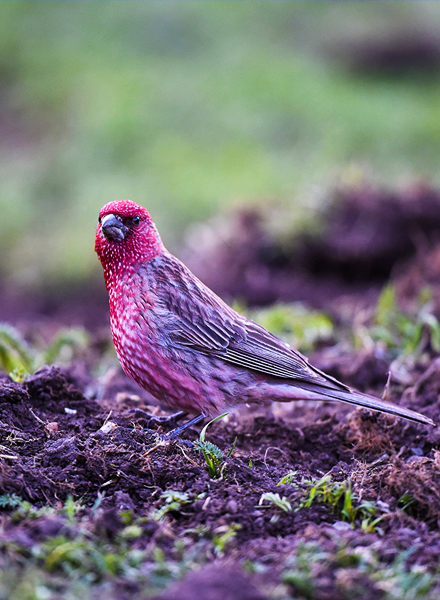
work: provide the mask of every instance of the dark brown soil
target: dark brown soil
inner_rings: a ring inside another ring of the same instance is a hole
[[[387,35],[371,35],[359,38],[357,34],[354,38],[339,41],[325,48],[327,54],[354,73],[360,75],[386,76],[390,78],[401,78],[406,76],[419,77],[431,76],[439,71],[440,65],[440,47],[438,35],[427,29],[421,28],[408,30],[400,27],[397,31],[389,31]]]
[[[49,337],[62,324],[86,324],[96,333],[85,360],[67,368],[45,367],[19,385],[0,374],[0,497],[15,494],[35,507],[54,506],[58,513],[15,518],[13,508],[0,510],[0,600],[2,596],[1,571],[10,568],[2,553],[5,548],[23,566],[23,557],[35,557],[35,546],[60,535],[69,540],[79,535],[112,543],[124,529],[126,512],[141,526],[141,533],[124,542],[132,550],[160,549],[164,561],[183,561],[192,556],[189,576],[164,590],[161,600],[262,600],[266,598],[308,598],[320,600],[388,598],[385,584],[369,575],[367,565],[377,564],[377,570],[402,564],[402,574],[416,565],[420,572],[438,573],[440,546],[440,428],[432,428],[331,403],[294,403],[267,410],[245,409],[211,425],[206,436],[226,454],[237,439],[235,450],[225,461],[220,477],[211,477],[202,454],[182,441],[162,444],[138,409],[159,410],[151,397],[113,367],[100,377],[92,374],[109,340],[98,328],[109,320],[104,284],[95,292],[78,288],[68,299],[45,293],[27,298],[14,298],[8,290],[0,292],[0,306],[9,306],[2,317],[32,330],[36,316]],[[286,248],[271,237],[257,215],[242,213],[232,225],[230,241],[202,251],[209,270],[199,261],[192,264],[205,281],[223,295],[243,298],[253,305],[279,300],[301,300],[339,315],[346,326],[359,306],[373,307],[384,281],[394,280],[400,302],[411,304],[426,284],[432,288],[435,314],[440,315],[440,204],[438,194],[422,187],[402,195],[381,193],[368,189],[346,192],[339,204],[329,208],[320,236],[299,238]],[[440,361],[428,344],[421,360],[409,368],[404,384],[390,383],[389,398],[421,412],[440,423]],[[314,364],[359,389],[381,395],[387,380],[388,360],[367,352],[348,354],[320,349],[313,357]],[[317,500],[304,507],[308,492],[323,475],[352,487],[354,508],[371,501],[381,522],[369,526],[361,510],[345,521],[341,505]],[[141,582],[122,576],[111,579],[104,594],[111,600],[142,600],[148,596]],[[69,497],[82,502],[80,525],[59,510]],[[164,492],[187,495],[160,519],[157,512],[166,508]],[[260,498],[269,492],[289,501],[293,509],[285,510]],[[291,483],[277,485],[289,472],[294,472]],[[198,430],[186,433],[189,440],[198,440]]]
[[[12,383],[5,375],[0,382],[0,429],[1,435],[0,494],[16,494],[36,507],[65,501],[69,494],[82,501],[87,515],[100,494],[105,493],[98,512],[91,517],[94,530],[111,538],[124,527],[118,513],[130,509],[137,518],[164,506],[163,491],[185,492],[191,501],[168,513],[165,524],[154,520],[145,520],[142,535],[132,543],[143,549],[154,540],[168,558],[175,554],[174,540],[191,536],[195,545],[202,529],[208,538],[237,525],[234,537],[217,559],[213,554],[210,566],[164,592],[163,599],[209,599],[260,600],[279,583],[288,557],[305,544],[315,541],[323,552],[337,553],[338,548],[372,547],[380,559],[390,564],[406,550],[412,550],[406,564],[420,564],[435,572],[440,548],[439,514],[440,490],[440,430],[361,410],[353,411],[340,404],[294,404],[260,412],[246,409],[210,426],[207,438],[227,452],[237,437],[235,452],[226,462],[222,479],[211,479],[201,453],[181,442],[160,444],[154,434],[142,430],[147,421],[134,410],[143,405],[134,386],[120,371],[101,381],[94,380],[80,363],[67,370],[46,366],[22,384]],[[263,492],[277,493],[295,502],[298,498],[298,487],[276,484],[290,471],[296,471],[295,481],[317,479],[329,473],[336,482],[350,479],[357,499],[377,502],[383,509],[379,530],[363,532],[359,518],[350,526],[332,506],[320,502],[290,512],[258,505]],[[5,512],[1,518],[3,539],[30,548],[37,542],[61,533],[70,536],[67,519],[46,517],[14,523]],[[440,368],[405,397],[404,403],[439,421]],[[347,591],[342,594],[334,565],[330,561],[320,566],[313,598],[347,598]],[[381,364],[365,355],[364,363],[362,388],[371,390],[383,376]],[[351,357],[341,357],[333,364],[325,363],[339,377],[350,372]],[[383,597],[367,578],[360,580],[351,583],[363,587],[362,599]],[[115,598],[135,598],[136,585],[126,583]],[[263,574],[244,575],[245,564],[264,564]],[[404,512],[399,501],[406,493],[413,501]],[[106,432],[100,428],[109,421],[116,426]],[[425,367],[419,366],[413,376],[421,378]],[[400,390],[395,388],[391,395],[398,400]],[[197,439],[197,433],[189,431],[188,438]]]

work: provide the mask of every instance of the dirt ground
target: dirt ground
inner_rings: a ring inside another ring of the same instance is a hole
[[[90,350],[67,367],[44,367],[20,384],[0,373],[0,600],[128,599],[160,598],[164,600],[280,600],[295,598],[323,600],[439,598],[440,512],[440,430],[336,403],[293,403],[268,409],[245,408],[210,425],[205,435],[218,459],[217,471],[210,473],[202,450],[181,440],[164,443],[153,430],[142,410],[163,414],[150,396],[125,377],[119,367],[98,368],[109,333],[94,332]],[[388,199],[389,228],[399,230],[391,247],[378,242],[357,255],[351,251],[345,234],[346,247],[330,252],[328,247],[344,223],[353,236],[353,246],[359,246],[359,214],[384,221],[376,202],[363,198],[356,211],[350,198],[342,205],[340,217],[331,216],[328,237],[317,243],[302,241],[302,252],[312,266],[304,276],[319,303],[330,302],[336,319],[345,305],[357,306],[359,295],[371,306],[383,282],[392,276],[401,301],[411,301],[425,284],[430,284],[438,309],[437,240],[432,226],[440,211],[431,209],[425,253],[421,253],[413,228],[401,229],[416,213],[411,200]],[[407,369],[404,380],[391,382],[387,398],[416,410],[440,423],[440,360],[430,346]],[[356,352],[320,347],[311,358],[315,365],[360,390],[383,395],[390,360],[371,351]],[[75,302],[71,298],[65,313],[43,307],[36,318],[53,331]],[[293,262],[280,260],[272,272],[274,288],[286,278]],[[333,258],[326,271],[335,285],[315,271],[322,255]],[[192,442],[199,440],[200,427],[184,434]],[[428,208],[438,200],[418,191]],[[225,279],[223,292],[232,294],[234,283]],[[365,281],[351,275],[359,270],[369,274]],[[91,314],[80,299],[78,313]],[[412,260],[408,267],[399,267],[398,261]]]
[[[361,410],[351,410],[339,404],[294,404],[265,412],[248,409],[209,426],[207,438],[225,452],[237,441],[231,457],[226,458],[221,477],[210,477],[201,452],[180,442],[161,444],[156,436],[143,430],[148,423],[136,410],[144,404],[134,385],[119,371],[98,380],[91,377],[81,362],[68,369],[45,367],[21,384],[11,382],[5,375],[0,382],[1,494],[16,494],[36,507],[64,504],[69,495],[82,501],[81,514],[92,534],[112,539],[125,527],[120,513],[130,511],[135,519],[152,515],[167,505],[163,494],[173,492],[183,499],[161,517],[143,519],[140,532],[129,544],[136,549],[160,548],[165,560],[176,560],[176,542],[182,539],[187,553],[204,539],[211,540],[231,531],[230,540],[217,552],[204,553],[203,567],[164,592],[161,598],[256,598],[268,598],[281,583],[287,597],[348,598],[354,588],[362,591],[361,598],[383,598],[386,593],[356,567],[356,556],[373,549],[377,563],[392,564],[408,550],[405,565],[418,565],[428,573],[437,571],[440,546],[439,516],[440,486],[440,430]],[[60,514],[16,519],[9,509],[1,513],[3,547],[18,546],[22,554],[52,536],[76,537],[78,527]],[[350,481],[358,505],[367,500],[379,507],[375,517],[382,517],[377,527],[362,528],[360,514],[351,523],[343,520],[341,506],[319,501],[301,507],[300,498],[326,473],[336,482]],[[407,393],[403,403],[439,421],[440,366],[424,379],[422,367],[416,368],[414,394]],[[317,547],[320,554],[310,554],[313,591],[288,574],[289,556]],[[143,598],[143,586],[120,576],[112,581],[112,598]],[[381,363],[365,355],[363,387],[372,391],[368,380],[378,383],[384,375]],[[297,508],[287,511],[259,499],[268,492],[287,498]],[[352,356],[327,365],[333,373],[347,380]],[[293,483],[276,484],[291,471]],[[346,553],[346,563],[336,564],[337,553]],[[188,437],[196,441],[199,433],[190,430]],[[410,498],[410,507],[403,509],[404,497]],[[394,389],[391,394],[397,401],[400,390]],[[99,510],[92,509],[100,498]]]

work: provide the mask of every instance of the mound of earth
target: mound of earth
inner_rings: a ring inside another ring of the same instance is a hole
[[[428,281],[420,274],[417,282],[412,279],[418,290],[424,285],[440,286],[440,272],[437,268],[440,239],[440,194],[431,188],[419,186],[399,192],[387,191],[366,187],[339,191],[323,213],[316,217],[322,223],[319,233],[294,235],[290,240],[277,240],[271,233],[262,213],[256,209],[238,211],[227,218],[217,219],[196,230],[197,242],[191,242],[183,255],[186,262],[201,279],[222,297],[243,300],[249,306],[269,304],[279,301],[302,301],[315,308],[321,309],[336,308],[337,301],[346,296],[369,306],[374,305],[382,287],[389,280],[407,273],[408,269],[420,273],[419,264],[423,259]]]

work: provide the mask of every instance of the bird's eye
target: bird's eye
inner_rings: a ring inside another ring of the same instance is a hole
[[[138,216],[134,216],[132,219],[133,226],[134,225],[136,226],[139,225],[140,221],[140,217]]]

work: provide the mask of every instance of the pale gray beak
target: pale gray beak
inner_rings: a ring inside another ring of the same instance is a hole
[[[123,222],[121,218],[117,215],[111,213],[106,215],[101,218],[101,230],[104,236],[108,239],[114,241],[122,241],[125,237],[129,229]]]

